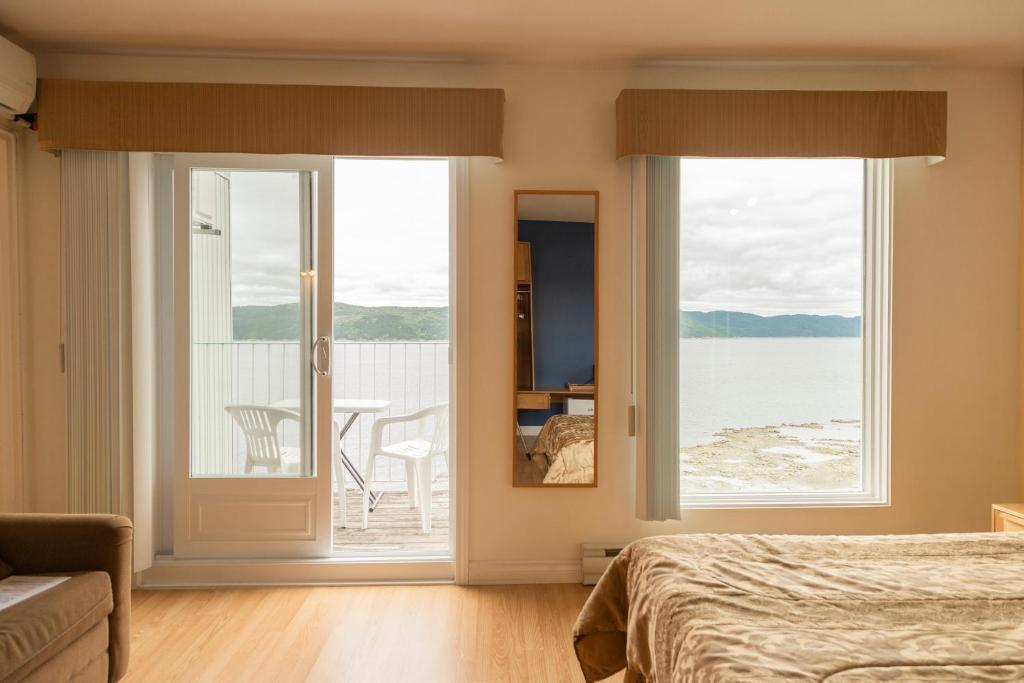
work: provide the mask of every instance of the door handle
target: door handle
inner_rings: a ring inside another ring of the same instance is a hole
[[[314,342],[312,348],[312,364],[315,374],[322,377],[328,376],[331,371],[331,345],[330,338],[326,336],[320,336]]]

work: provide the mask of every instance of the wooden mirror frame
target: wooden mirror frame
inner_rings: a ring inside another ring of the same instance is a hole
[[[592,196],[594,201],[593,237],[594,243],[593,257],[594,269],[594,386],[593,394],[594,412],[593,481],[588,483],[527,483],[517,481],[518,405],[518,393],[516,329],[513,325],[511,350],[512,362],[512,402],[511,447],[512,483],[515,488],[597,488],[599,479],[599,457],[598,446],[600,409],[599,404],[600,381],[599,376],[599,243],[600,193],[595,190],[552,190],[514,189],[512,235],[511,246],[513,254],[511,311],[514,318],[518,303],[517,297],[519,281],[517,275],[515,248],[519,237],[519,200],[522,195],[557,195]]]

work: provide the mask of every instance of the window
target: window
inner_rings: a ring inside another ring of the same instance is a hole
[[[679,397],[680,495],[683,506],[873,504],[887,503],[888,441],[888,224],[889,162],[842,159],[682,159],[679,171]]]

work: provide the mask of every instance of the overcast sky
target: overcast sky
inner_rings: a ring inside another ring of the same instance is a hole
[[[443,306],[448,304],[448,165],[446,160],[341,160],[335,161],[335,234],[334,291],[336,301],[359,305]],[[231,174],[232,264],[232,305],[270,305],[298,301],[299,281],[299,214],[298,175],[293,173],[235,172]]]
[[[736,310],[761,314],[804,313],[858,315],[861,309],[862,162],[858,160],[719,160],[689,159],[682,161],[680,298],[683,310]],[[360,305],[444,306],[448,300],[448,169],[446,160],[340,160],[335,161],[335,300]],[[298,175],[289,173],[232,173],[232,293],[234,305],[270,305],[298,300]]]
[[[802,160],[775,159],[752,160],[687,159],[682,162],[681,181],[680,297],[682,310],[732,310],[768,315],[798,313],[857,315],[861,314],[863,161],[842,159]]]
[[[334,288],[336,300],[359,305],[444,306],[448,304],[449,206],[447,160],[374,160],[340,159],[335,161],[335,261]]]
[[[261,172],[231,172],[230,180],[232,306],[272,305],[299,301],[299,175],[295,173]]]

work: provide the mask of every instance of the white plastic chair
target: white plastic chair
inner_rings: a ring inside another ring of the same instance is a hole
[[[299,413],[291,410],[261,405],[230,405],[225,408],[242,430],[246,443],[246,458],[245,473],[251,473],[256,466],[266,467],[268,472],[299,473],[301,453],[299,448],[281,446],[277,433],[280,423],[286,420],[301,421]],[[339,501],[339,522],[341,527],[347,527],[346,472],[341,456],[340,443],[340,425],[333,421],[332,438],[332,454]]]
[[[386,457],[401,460],[405,463],[407,485],[410,507],[420,507],[422,531],[427,532],[431,530],[432,474],[432,464],[436,457],[448,457],[448,403],[442,403],[408,415],[394,416],[377,419],[372,426],[369,452],[364,472],[366,483],[363,493],[362,513],[364,530],[368,527],[370,492],[375,475],[374,466],[377,457]],[[406,440],[384,445],[384,431],[386,426],[413,423],[413,433],[410,438],[407,427]]]
[[[299,473],[300,467],[301,452],[299,448],[281,446],[278,434],[279,425],[285,420],[302,421],[299,413],[291,410],[262,405],[229,405],[224,408],[240,428],[244,436],[246,447],[245,474],[251,473],[255,467],[264,467],[267,473]]]

